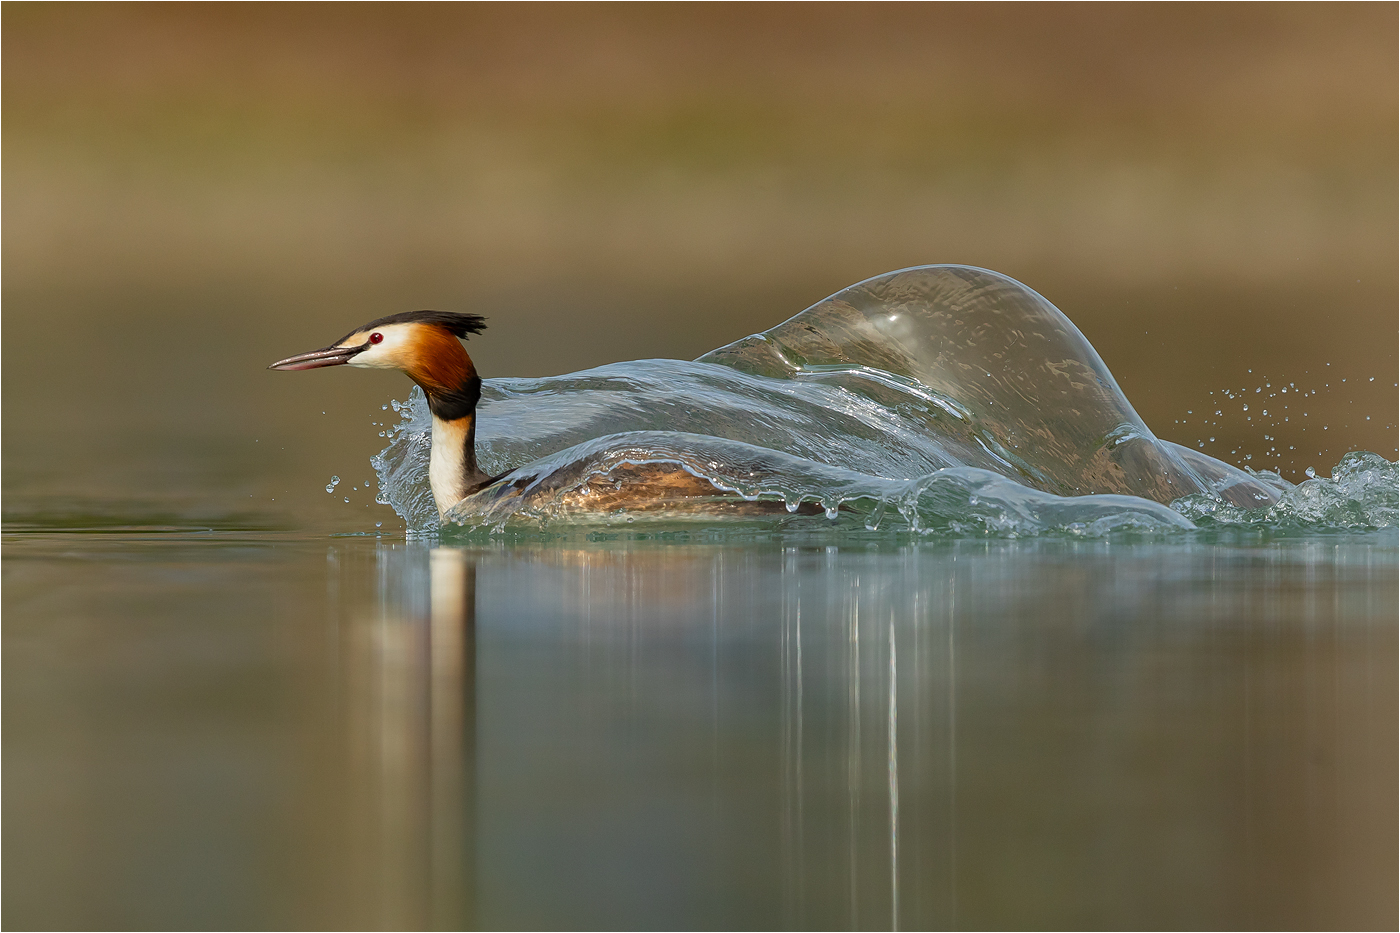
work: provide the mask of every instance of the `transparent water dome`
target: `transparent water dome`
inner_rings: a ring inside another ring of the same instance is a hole
[[[773,328],[709,352],[694,362],[644,359],[548,378],[487,380],[478,414],[478,456],[484,470],[509,475],[450,510],[445,525],[489,530],[666,521],[857,524],[867,528],[894,525],[928,533],[1099,534],[1124,528],[1191,529],[1204,515],[1217,522],[1274,510],[1294,486],[1271,473],[1246,471],[1152,435],[1090,343],[1065,315],[1033,290],[998,272],[958,265],[931,265],[887,273],[846,288]],[[389,447],[374,459],[382,494],[414,531],[433,531],[439,521],[426,480],[430,425],[425,399],[415,389]],[[1385,527],[1385,502],[1360,519]],[[1168,504],[1190,497],[1190,508],[1171,509]]]

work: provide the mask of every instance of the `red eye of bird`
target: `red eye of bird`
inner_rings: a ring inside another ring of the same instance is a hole
[[[369,340],[370,344],[380,344],[384,339],[382,334],[378,332],[375,332],[370,335]]]

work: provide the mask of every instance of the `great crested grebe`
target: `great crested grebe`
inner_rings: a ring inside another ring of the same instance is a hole
[[[514,483],[512,470],[493,477],[479,469],[475,453],[475,418],[482,382],[460,341],[485,329],[485,318],[473,314],[437,311],[417,311],[391,315],[371,321],[324,348],[284,359],[270,365],[271,370],[294,371],[341,365],[402,371],[421,387],[427,398],[432,418],[429,481],[440,518],[465,499],[489,488],[501,498],[551,491],[533,474]],[[583,511],[642,510],[705,507],[710,511],[771,511],[771,505],[738,502],[706,481],[672,465],[625,464],[608,475],[596,477],[569,492],[564,505]],[[714,496],[728,501],[712,502]]]
[[[340,365],[402,371],[424,390],[433,417],[429,476],[431,488],[440,514],[495,480],[480,470],[475,457],[475,414],[481,391],[481,381],[471,359],[459,341],[485,329],[485,318],[474,314],[434,311],[417,311],[391,315],[371,321],[327,347],[271,363],[271,370],[294,371]]]

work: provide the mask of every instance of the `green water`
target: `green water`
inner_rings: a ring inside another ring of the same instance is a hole
[[[990,541],[717,544],[641,541],[451,548],[393,537],[307,535],[153,520],[31,517],[11,523],[4,550],[5,926],[10,927],[686,928],[1177,927],[1372,927],[1395,921],[1397,544],[1393,533],[1276,540],[1242,533],[1218,540]]]
[[[8,928],[829,927],[1393,927],[1397,921],[1396,533],[1339,533],[1344,522],[1283,522],[1188,510],[1211,531],[1156,538],[977,540],[900,537],[894,508],[871,535],[853,506],[838,533],[700,532],[668,541],[468,542],[437,552],[376,500],[370,458],[386,446],[410,383],[390,372],[267,373],[265,366],[383,315],[431,307],[490,317],[470,351],[488,386],[539,401],[482,418],[480,441],[583,422],[536,391],[608,363],[695,357],[773,327],[850,283],[913,264],[967,262],[1013,275],[1070,316],[1156,438],[1300,483],[1359,449],[1397,457],[1395,5],[940,5],[686,6],[7,4],[4,23],[3,457],[3,868],[0,925]],[[611,430],[692,430],[699,394],[678,365],[655,382],[656,423]],[[788,431],[815,462],[859,432]],[[774,440],[746,401],[718,437]],[[853,402],[828,370],[823,405]],[[513,467],[545,454],[512,447]],[[865,465],[896,451],[867,444]]]

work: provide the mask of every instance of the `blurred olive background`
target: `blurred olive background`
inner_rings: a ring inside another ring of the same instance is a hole
[[[491,328],[470,346],[483,376],[544,375],[638,357],[690,357],[778,322],[847,284],[900,266],[951,261],[998,269],[1038,289],[1081,326],[1157,434],[1251,466],[1327,469],[1352,447],[1396,455],[1397,164],[1396,5],[458,5],[10,4],[3,8],[3,361],[7,512],[17,490],[63,509],[124,498],[140,509],[244,511],[260,520],[362,527],[385,512],[362,486],[346,507],[340,492],[367,479],[385,402],[409,389],[397,374],[336,371],[290,375],[263,371],[273,359],[324,345],[370,317],[421,307],[488,314]],[[1262,387],[1295,384],[1289,423],[1217,404],[1220,390]],[[333,498],[320,491],[333,472],[348,480]]]

